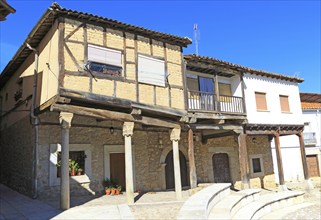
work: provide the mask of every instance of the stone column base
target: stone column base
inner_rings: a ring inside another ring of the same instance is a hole
[[[285,184],[283,185],[279,185],[278,190],[279,191],[288,191],[288,189],[286,185]]]

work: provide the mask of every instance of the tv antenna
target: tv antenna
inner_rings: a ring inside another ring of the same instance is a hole
[[[195,52],[197,56],[198,54],[198,45],[199,37],[198,24],[194,24],[194,35],[195,45],[195,49],[196,51]]]

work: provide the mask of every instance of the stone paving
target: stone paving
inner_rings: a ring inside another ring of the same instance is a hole
[[[136,192],[136,201],[134,205],[127,206],[125,194],[117,196],[103,196],[71,197],[71,209],[63,212],[59,211],[59,198],[43,200],[33,200],[10,189],[0,184],[0,220],[5,219],[90,219],[175,219],[180,209],[189,196],[189,190],[183,190],[183,199],[177,202],[175,192],[171,191],[165,192],[149,192],[138,195]],[[305,196],[306,201],[315,204],[309,207],[300,209],[283,217],[283,219],[321,219],[320,201],[321,187],[320,178],[313,181],[315,189]],[[287,183],[289,190],[303,190],[303,183]]]

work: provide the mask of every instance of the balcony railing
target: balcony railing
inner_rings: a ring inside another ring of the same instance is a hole
[[[303,137],[305,145],[315,145],[317,142],[315,134],[315,132],[304,132],[303,135]]]
[[[242,97],[228,96],[220,95],[218,100],[216,95],[212,93],[196,91],[188,91],[188,109],[191,110],[215,111],[221,112],[240,113],[244,113],[243,99]]]

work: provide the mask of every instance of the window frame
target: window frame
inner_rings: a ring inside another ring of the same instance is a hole
[[[281,113],[291,113],[290,103],[289,100],[289,96],[287,95],[280,95],[282,94],[279,95],[280,107]],[[282,102],[282,100],[286,100],[286,104],[285,102]],[[285,99],[281,99],[281,97],[283,98],[287,98]],[[283,104],[282,103],[286,105],[286,106],[281,105]],[[286,108],[284,111],[284,107]],[[283,106],[283,108],[281,107]]]
[[[124,64],[123,63],[123,50],[116,49],[102,46],[93,44],[88,44],[87,49],[87,63],[85,64],[86,68],[92,72],[93,73],[98,74],[104,76],[117,77],[115,78],[123,77]],[[112,62],[101,62],[101,61],[90,58],[89,49],[91,47],[97,49],[99,49],[106,52],[116,53],[120,54],[120,63],[119,65],[111,63]],[[101,65],[106,67],[110,67],[110,69],[106,68],[107,69],[111,71],[120,71],[120,73],[118,74],[105,73],[100,71],[97,71],[90,69],[90,65],[92,64]],[[118,69],[120,70],[113,70],[113,68]]]
[[[255,91],[255,99],[256,107],[256,111],[261,112],[266,112],[270,110],[268,110],[267,97],[267,93],[263,92],[261,92]],[[259,109],[258,106],[258,100],[257,95],[264,95],[265,105],[266,108],[264,109]]]
[[[153,85],[151,86],[167,87],[168,85],[167,79],[168,75],[168,73],[166,67],[166,62],[165,60],[158,57],[148,55],[139,53],[137,53],[137,82],[142,84]],[[153,60],[157,62],[162,62],[164,69],[163,83],[155,83],[146,81],[141,79],[140,74],[140,63],[139,59],[141,58],[151,60]]]
[[[84,175],[76,176],[70,176],[70,180],[71,179],[78,183],[89,183],[92,175],[92,156],[91,151],[92,153],[92,148],[90,144],[70,144],[70,151],[85,151],[86,158],[85,159],[85,168]],[[50,144],[50,148],[49,169],[49,186],[59,186],[60,184],[60,177],[57,177],[57,168],[58,156],[58,152],[61,152],[61,144]]]
[[[264,174],[264,170],[263,155],[261,154],[251,154],[253,155],[249,155],[250,171],[250,175],[253,177],[258,177],[266,175]],[[253,159],[258,159],[260,160],[260,164],[261,172],[255,172],[254,174]]]

